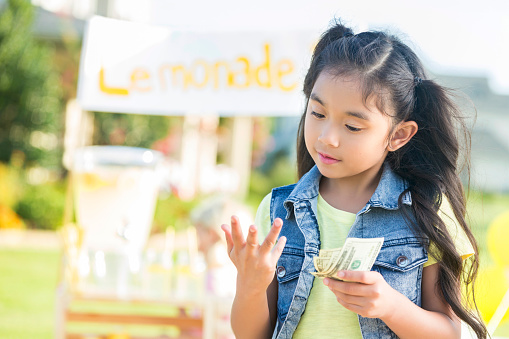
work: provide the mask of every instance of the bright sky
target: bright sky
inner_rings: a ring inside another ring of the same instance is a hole
[[[422,1],[388,0],[349,1],[341,0],[255,0],[251,1],[229,0],[151,0],[152,8],[145,19],[155,24],[213,29],[248,29],[263,30],[286,29],[312,29],[321,33],[334,16],[341,18],[344,22],[354,27],[356,32],[371,28],[383,28],[397,34],[414,48],[432,71],[450,74],[476,75],[489,77],[491,86],[494,91],[509,95],[509,1],[503,0],[432,0]]]

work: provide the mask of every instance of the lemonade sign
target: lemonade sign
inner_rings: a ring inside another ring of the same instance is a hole
[[[117,112],[170,115],[197,113],[203,114],[212,112],[224,115],[296,115],[301,113],[303,108],[302,84],[304,73],[309,63],[311,52],[316,36],[315,32],[245,32],[226,32],[184,31],[98,17],[94,17],[89,22],[85,38],[78,87],[78,94],[82,107],[87,110]]]

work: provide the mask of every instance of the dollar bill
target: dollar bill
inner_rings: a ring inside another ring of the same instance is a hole
[[[382,246],[384,238],[347,238],[343,247],[329,250],[320,250],[319,256],[314,258],[314,265],[317,272],[311,272],[315,277],[322,278],[326,277],[338,280],[337,275],[337,271],[344,270],[370,271]]]
[[[314,266],[317,272],[321,272],[325,271],[326,267],[328,267],[330,262],[330,258],[324,258],[317,256],[313,258]]]
[[[341,256],[343,253],[342,248],[339,248],[331,254],[328,265],[325,269],[321,271],[321,273],[326,274],[331,273],[334,268],[337,263],[337,262],[341,260]]]
[[[320,256],[312,258],[314,259],[314,265],[316,270],[319,271],[324,271],[328,269],[331,264],[331,259],[332,257],[338,249],[331,249],[329,250],[321,250],[319,251],[319,255]]]
[[[320,250],[319,255],[318,257],[314,257],[314,265],[316,270],[322,272],[327,272],[334,264],[337,259],[338,254],[339,255],[341,248],[336,248],[334,249],[330,249]]]

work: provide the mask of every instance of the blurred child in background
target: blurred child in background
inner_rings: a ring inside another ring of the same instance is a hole
[[[207,267],[206,286],[207,292],[220,297],[234,297],[236,288],[236,269],[229,258],[226,249],[226,242],[219,225],[229,222],[231,215],[237,215],[242,222],[247,227],[252,224],[254,219],[253,214],[246,206],[226,196],[214,196],[205,200],[191,212],[191,221],[196,229],[198,244],[198,249],[204,256]]]

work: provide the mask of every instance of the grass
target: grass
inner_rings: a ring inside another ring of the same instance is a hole
[[[54,338],[54,314],[55,291],[58,280],[60,255],[58,251],[25,249],[0,249],[0,339],[47,339]],[[502,212],[509,210],[509,195],[483,195],[474,192],[469,195],[468,209],[473,230],[479,242],[482,265],[487,267],[493,264],[487,249],[486,238],[486,232],[492,220]],[[494,336],[509,337],[509,321],[500,325]]]
[[[50,339],[55,338],[55,308],[56,288],[58,283],[61,254],[56,250],[6,249],[0,249],[0,339]],[[157,304],[153,305],[121,303],[121,304],[80,302],[72,305],[74,311],[102,312],[111,312],[123,314],[142,313],[156,315],[167,315],[179,313],[176,309]],[[157,328],[140,325],[92,325],[85,323],[71,324],[68,328],[71,332],[88,333],[122,333],[126,331],[139,336],[152,336],[167,335],[175,338],[178,334],[178,330],[171,327]]]
[[[0,337],[6,339],[47,339],[54,338],[54,303],[55,289],[57,285],[60,254],[56,251],[42,251],[23,249],[0,249]]]

